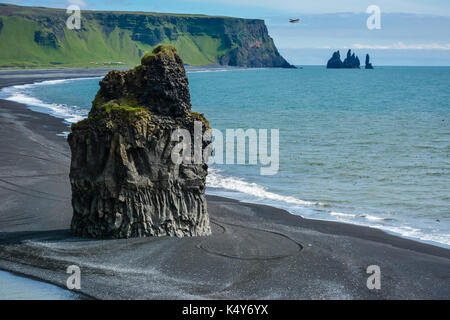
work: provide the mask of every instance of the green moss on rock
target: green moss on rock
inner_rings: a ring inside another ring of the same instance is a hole
[[[202,122],[208,130],[210,127],[210,123],[206,118],[203,113],[191,112],[190,113],[190,114],[194,119]]]
[[[176,50],[174,46],[170,45],[165,45],[161,44],[154,48],[152,52],[149,52],[145,53],[141,60],[141,64],[144,65],[149,65],[158,57],[156,56],[164,55],[168,55],[171,59],[175,59]]]

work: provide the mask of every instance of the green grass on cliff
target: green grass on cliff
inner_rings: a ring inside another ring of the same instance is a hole
[[[102,34],[94,23],[86,23],[87,32],[83,33],[83,37],[79,36],[75,30],[64,29],[64,35],[65,41],[59,41],[59,48],[48,47],[37,44],[34,40],[35,31],[43,29],[34,21],[18,17],[2,17],[3,27],[0,33],[0,42],[2,45],[2,50],[0,50],[0,67],[49,67],[53,66],[80,67],[88,66],[95,67],[102,66],[94,63],[115,62],[126,62],[127,65],[133,65],[139,62],[138,49],[145,51],[153,49],[145,44],[136,45],[131,39],[129,35],[130,31],[123,31],[118,29],[114,30],[108,35]]]
[[[159,44],[172,44],[185,63],[191,65],[229,64],[233,66],[270,67],[286,66],[287,62],[279,55],[263,21],[258,19],[242,19],[238,18],[140,12],[114,12],[81,10],[81,30],[71,30],[66,27],[66,21],[69,17],[65,10],[40,7],[25,7],[0,3],[0,68],[99,67],[132,67],[139,64],[141,56]]]
[[[55,48],[38,44],[34,39],[36,31],[52,31],[42,26],[39,22],[42,18],[37,18],[31,13],[35,13],[31,8],[27,8],[18,15],[2,15],[0,10],[0,18],[3,26],[0,31],[0,68],[17,67],[22,68],[31,67],[101,67],[110,63],[124,62],[129,67],[140,63],[140,54],[152,51],[153,47],[145,43],[132,40],[132,31],[116,27],[112,30],[108,30],[95,19],[82,19],[82,32],[62,27],[58,36],[58,46]],[[195,34],[185,33],[178,35],[176,40],[170,41],[166,39],[161,43],[174,45],[185,64],[192,65],[205,65],[217,63],[217,57],[226,52],[221,39],[204,34]]]
[[[225,53],[225,50],[220,51],[221,42],[219,39],[215,39],[207,36],[183,36],[171,42],[165,42],[165,44],[172,44],[177,50],[184,62],[191,65],[204,65],[213,64],[217,62],[216,57],[221,54]]]

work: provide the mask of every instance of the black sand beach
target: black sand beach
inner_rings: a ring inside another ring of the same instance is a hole
[[[70,152],[66,139],[57,135],[68,128],[60,119],[31,111],[21,104],[0,100],[0,233],[0,269],[32,277],[64,287],[67,279],[66,268],[70,265],[77,265],[82,269],[81,292],[90,297],[101,299],[450,299],[450,250],[396,237],[379,230],[339,223],[304,219],[279,209],[212,196],[208,196],[208,207],[214,234],[209,237],[185,238],[139,238],[124,240],[90,240],[73,238],[68,234],[72,212],[69,178]],[[0,71],[0,87],[49,79],[97,76],[105,74],[106,70],[79,70],[43,71]],[[381,290],[369,290],[366,285],[368,275],[365,270],[371,265],[378,265],[381,269]]]

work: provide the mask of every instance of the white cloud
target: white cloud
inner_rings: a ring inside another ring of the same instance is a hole
[[[398,42],[390,45],[372,45],[358,44],[358,43],[348,46],[344,46],[346,45],[340,47],[342,49],[355,49],[355,50],[359,49],[380,50],[450,50],[450,44],[437,44],[439,43],[421,44],[407,45],[402,42]],[[333,50],[340,48],[335,46],[303,46],[299,47],[291,46],[283,46],[279,48],[286,49],[320,49]]]
[[[87,5],[84,0],[67,0],[70,5],[76,5],[80,7],[83,7],[87,6]]]
[[[187,2],[189,1],[204,2],[210,4],[219,4],[239,6],[246,6],[258,8],[275,9],[273,10],[289,12],[294,14],[303,13],[322,13],[345,12],[356,12],[358,13],[365,12],[368,6],[375,4],[381,7],[382,13],[394,12],[411,13],[431,14],[442,15],[450,15],[450,5],[447,1],[433,0],[422,1],[412,0],[378,0],[374,2],[374,0],[317,0],[313,1],[299,0],[208,0],[183,0]]]
[[[349,48],[356,49],[363,49],[386,50],[450,50],[450,44],[444,44],[444,45],[436,43],[426,44],[419,44],[409,45],[402,42],[398,42],[390,45],[370,45],[358,44],[354,44]]]

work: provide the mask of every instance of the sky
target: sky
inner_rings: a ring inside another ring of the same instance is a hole
[[[362,57],[367,53],[371,54],[374,65],[450,65],[450,0],[306,0],[156,0],[22,0],[2,1],[2,2],[27,5],[66,8],[69,4],[75,4],[86,10],[148,11],[178,13],[191,13],[264,19],[280,53],[292,63],[302,65],[324,65],[334,50],[341,49],[341,56],[350,48]],[[371,14],[365,10],[371,5],[377,5],[380,9],[380,29],[369,30],[366,23]],[[300,23],[296,24],[289,23],[289,18],[300,18]]]
[[[187,13],[200,13],[216,15],[224,15],[244,17],[252,17],[277,13],[292,13],[296,14],[307,13],[326,13],[349,12],[357,13],[364,12],[369,5],[378,5],[386,13],[411,13],[445,15],[450,16],[450,1],[446,0],[313,0],[196,0],[84,0],[14,0],[5,2],[26,5],[33,5],[55,7],[66,7],[68,3],[76,4],[87,9],[151,11]]]

